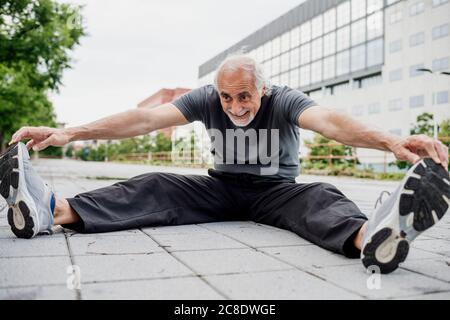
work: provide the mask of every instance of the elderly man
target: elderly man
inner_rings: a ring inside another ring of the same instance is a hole
[[[8,220],[15,235],[22,238],[31,238],[42,232],[50,231],[53,225],[59,225],[85,233],[104,232],[149,226],[163,226],[235,220],[249,220],[289,230],[322,247],[352,258],[360,257],[366,267],[377,266],[382,273],[393,272],[407,257],[410,242],[422,232],[435,224],[449,210],[450,186],[448,171],[448,149],[438,141],[421,135],[402,138],[377,130],[353,119],[320,106],[303,93],[285,86],[270,86],[265,79],[261,66],[250,57],[239,55],[227,58],[217,69],[215,83],[191,91],[173,102],[151,109],[139,108],[105,118],[83,126],[64,129],[41,127],[23,127],[13,135],[10,147],[0,160],[1,194],[9,205]],[[80,194],[68,199],[58,198],[34,171],[29,160],[28,149],[41,150],[49,146],[62,146],[71,141],[94,139],[119,139],[141,135],[166,127],[186,124],[195,120],[203,121],[211,137],[215,169],[208,170],[209,176],[162,173],[152,173],[141,175],[108,187]],[[414,164],[396,190],[368,219],[350,199],[346,198],[335,186],[325,183],[296,183],[295,178],[298,174],[299,127],[317,132],[329,138],[351,146],[390,151],[400,160],[406,160]],[[25,146],[22,139],[30,139]]]

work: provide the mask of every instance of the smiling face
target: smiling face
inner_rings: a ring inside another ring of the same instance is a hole
[[[220,71],[217,80],[217,85],[221,103],[223,110],[234,124],[239,127],[245,127],[254,119],[261,105],[261,98],[264,93],[264,87],[262,92],[258,92],[255,83],[255,78],[250,71],[242,69],[226,69]]]

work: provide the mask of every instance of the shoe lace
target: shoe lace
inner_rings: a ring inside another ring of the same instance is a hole
[[[383,202],[385,198],[382,197],[385,195],[389,196],[392,194],[389,191],[383,190],[378,197],[375,203],[374,208],[375,209],[379,206],[377,205],[382,205]]]

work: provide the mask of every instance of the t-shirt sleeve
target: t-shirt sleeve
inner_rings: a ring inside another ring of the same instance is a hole
[[[173,101],[172,100],[172,104],[176,106],[189,122],[198,121],[203,121],[206,110],[207,96],[208,92],[207,85],[193,90],[186,93],[181,96]]]
[[[286,90],[280,94],[279,101],[285,117],[288,122],[298,126],[298,119],[301,113],[308,108],[317,105],[315,101],[301,91],[292,89],[287,87]]]

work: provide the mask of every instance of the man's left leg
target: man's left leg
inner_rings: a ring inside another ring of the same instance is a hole
[[[253,203],[251,209],[251,215],[254,221],[270,225],[291,231],[308,240],[328,250],[342,254],[350,258],[360,258],[359,240],[362,235],[361,229],[368,219],[358,207],[333,185],[326,183],[311,183],[307,184],[289,183],[283,183],[260,192]]]

